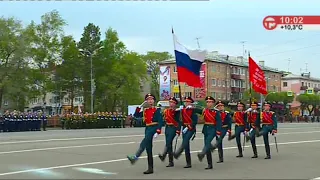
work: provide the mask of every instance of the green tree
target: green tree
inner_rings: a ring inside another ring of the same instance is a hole
[[[9,99],[13,102],[15,102],[12,107],[19,110],[23,110],[26,102],[26,98],[34,92],[30,87],[30,82],[28,77],[30,68],[28,66],[27,56],[28,50],[30,46],[30,42],[28,37],[27,32],[23,27],[20,21],[13,18],[0,18],[0,109],[1,109],[3,97]]]
[[[81,86],[81,70],[78,65],[79,63],[79,51],[76,43],[72,36],[67,36],[62,39],[62,52],[61,56],[63,60],[62,64],[56,67],[56,76],[58,77],[57,86],[55,87],[60,87],[61,91],[65,93],[62,94],[67,94],[69,99],[71,100],[71,108],[73,111],[74,107],[73,99],[80,94]]]
[[[116,107],[120,107],[125,108],[129,103],[141,102],[140,94],[140,80],[145,79],[146,70],[146,66],[141,57],[136,53],[127,51],[125,45],[119,40],[117,32],[109,27],[105,34],[106,38],[103,42],[103,46],[104,48],[98,56],[99,57],[95,63],[96,89],[96,98],[97,110],[103,111],[107,110],[114,111]]]
[[[251,91],[251,97],[250,95],[250,90],[246,90],[243,95],[242,101],[243,100],[245,102],[249,103],[250,99],[250,96],[252,99],[252,101],[256,101],[259,102],[260,100],[260,94],[255,92],[254,90]]]
[[[159,64],[160,62],[172,58],[172,54],[171,56],[169,52],[160,52],[150,51],[145,55],[144,54],[143,58],[147,65],[147,69],[151,74],[151,93],[155,95],[158,99],[160,96],[159,87],[160,89],[159,82],[159,70],[160,72]]]
[[[306,109],[308,110],[310,114],[315,110],[313,109],[317,106],[315,105],[319,105],[320,100],[320,96],[319,95],[311,94],[301,94],[297,96],[296,100],[300,102],[301,104],[301,109]],[[309,108],[309,106],[310,105],[313,107]]]
[[[85,111],[89,112],[91,105],[90,97],[91,93],[91,81],[90,77],[91,69],[91,59],[89,58],[92,58],[93,64],[93,68],[95,83],[97,79],[97,64],[99,68],[100,67],[98,61],[99,63],[99,53],[98,51],[102,45],[101,38],[101,34],[99,26],[94,25],[93,23],[89,23],[85,28],[84,26],[84,31],[80,40],[78,44],[78,48],[82,50],[83,54],[82,58],[80,58],[79,66],[81,66],[81,70],[82,74],[81,73],[82,84],[84,103],[83,103]]]
[[[33,20],[27,28],[28,36],[31,40],[33,45],[30,51],[30,59],[32,59],[31,66],[33,67],[32,72],[32,77],[36,85],[42,96],[43,101],[44,103],[47,93],[54,90],[54,82],[51,81],[52,75],[52,70],[56,63],[60,60],[59,53],[61,49],[61,37],[63,37],[63,28],[67,23],[63,20],[58,12],[54,10],[41,16],[41,20],[40,24],[36,24]]]

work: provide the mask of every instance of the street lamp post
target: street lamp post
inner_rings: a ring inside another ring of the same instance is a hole
[[[94,57],[92,57],[95,52],[99,50],[105,48],[102,46],[98,48],[91,53],[91,52],[87,50],[79,49],[80,52],[85,53],[89,56],[90,62],[90,85],[91,83],[90,88],[91,86],[90,92],[91,104],[90,108],[92,114],[94,110],[93,97],[93,90],[94,92],[93,88],[94,90],[93,82],[94,84],[93,79],[93,63],[92,58]]]

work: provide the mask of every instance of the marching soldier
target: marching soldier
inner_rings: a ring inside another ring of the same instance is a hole
[[[41,117],[42,121],[42,125],[43,131],[46,131],[48,117],[44,112]]]
[[[180,106],[180,109],[182,117],[183,133],[182,137],[183,139],[182,143],[176,152],[174,152],[174,158],[177,159],[179,158],[183,151],[184,150],[185,151],[186,165],[184,168],[190,168],[192,167],[191,163],[190,144],[190,140],[193,140],[196,134],[196,127],[198,119],[195,109],[191,106],[194,101],[191,97],[186,97],[185,100],[185,106],[187,107]]]
[[[262,126],[262,131],[259,132],[258,137],[262,135],[263,137],[264,143],[265,145],[266,155],[265,159],[271,159],[270,149],[269,140],[269,134],[270,132],[273,136],[274,135],[277,133],[277,119],[276,114],[272,111],[270,111],[271,105],[271,103],[269,102],[265,102],[264,104],[264,108],[263,112],[260,113],[261,122]]]
[[[142,104],[143,106],[146,102],[148,106],[148,107],[141,111],[141,106],[137,108],[135,112],[135,116],[139,117],[143,117],[144,121],[146,125],[145,133],[145,137],[142,141],[138,150],[135,155],[131,156],[127,156],[128,160],[133,164],[136,162],[144,150],[146,149],[147,154],[148,158],[148,167],[147,171],[144,172],[144,174],[152,174],[153,172],[153,155],[152,150],[153,138],[157,137],[161,133],[161,129],[163,124],[163,121],[161,113],[161,109],[154,106],[156,100],[155,96],[151,94],[147,94],[145,97],[146,101]]]
[[[40,113],[37,113],[36,116],[36,131],[41,131],[41,122],[42,122],[41,118]]]
[[[254,156],[251,158],[258,158],[258,156],[256,144],[256,135],[258,134],[260,127],[260,117],[259,113],[257,109],[258,107],[258,103],[256,102],[252,102],[250,112],[247,112],[248,122],[248,126],[250,130],[249,133],[249,137],[251,138],[247,138],[247,143],[250,139]]]
[[[213,139],[217,136],[220,138],[221,132],[221,128],[222,126],[220,112],[216,110],[214,106],[215,100],[213,97],[209,96],[205,98],[207,105],[208,106],[200,111],[202,114],[205,122],[203,127],[202,132],[204,135],[204,146],[201,152],[199,153],[198,154],[198,158],[201,162],[205,155],[207,158],[208,167],[204,169],[213,169],[212,156],[211,150],[212,152],[214,149],[213,145],[211,143]]]
[[[220,113],[221,121],[221,126],[222,124],[220,139],[217,135],[216,139],[218,143],[217,145],[218,147],[219,161],[216,163],[220,163],[224,162],[223,149],[223,139],[228,131],[228,134],[230,137],[231,133],[232,121],[230,113],[224,109],[224,104],[222,101],[218,101],[217,105],[216,105]]]
[[[4,117],[1,113],[0,115],[0,131],[1,133],[4,129]]]
[[[241,144],[241,133],[243,133],[245,137],[247,133],[249,128],[248,129],[247,115],[245,111],[244,112],[245,104],[241,102],[238,102],[237,106],[237,110],[234,114],[233,117],[235,121],[235,134],[229,136],[228,140],[230,141],[235,138],[236,138],[236,142],[238,149],[239,154],[235,157],[239,158],[243,157],[243,150]]]
[[[175,110],[178,103],[178,101],[176,98],[172,97],[169,99],[170,107],[170,108],[165,109],[163,113],[163,116],[166,123],[165,134],[166,144],[164,150],[165,151],[161,154],[159,154],[159,157],[161,161],[164,161],[168,153],[169,159],[169,164],[165,167],[172,167],[174,166],[173,157],[173,146],[172,148],[173,141],[176,136],[176,135],[180,136],[181,125],[180,116],[180,112]]]

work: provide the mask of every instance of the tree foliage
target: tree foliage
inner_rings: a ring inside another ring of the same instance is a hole
[[[307,108],[310,114],[311,114],[316,106],[319,105],[320,101],[320,96],[315,94],[301,94],[297,96],[296,100],[300,102],[301,104],[302,109],[306,109]]]
[[[58,104],[62,104],[62,98],[68,98],[73,109],[73,100],[77,97],[83,96],[83,102],[80,103],[84,106],[85,111],[90,112],[91,94],[93,91],[94,111],[114,111],[121,108],[124,112],[128,104],[140,104],[143,99],[141,95],[141,82],[146,81],[148,71],[151,72],[152,88],[152,93],[159,97],[159,68],[158,63],[172,57],[168,52],[149,52],[143,55],[128,50],[125,45],[120,39],[116,30],[109,28],[103,33],[97,25],[90,23],[83,29],[83,33],[79,42],[76,42],[74,38],[64,33],[63,28],[67,23],[60,15],[58,11],[52,11],[41,16],[40,24],[33,21],[24,27],[19,20],[12,18],[0,18],[0,102],[10,99],[13,109],[23,110],[33,98],[38,98],[45,102],[48,93],[52,93],[54,97],[53,101]],[[94,88],[91,90],[91,71],[94,82]],[[1,107],[4,103],[0,103],[0,109],[5,109]]]

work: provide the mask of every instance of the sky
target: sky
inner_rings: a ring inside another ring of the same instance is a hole
[[[103,34],[110,27],[118,32],[120,40],[124,42],[128,49],[141,53],[149,51],[167,51],[173,54],[173,41],[171,31],[172,26],[181,43],[190,48],[198,48],[196,38],[199,38],[200,48],[209,51],[219,51],[219,53],[237,56],[243,56],[243,40],[245,49],[251,53],[251,57],[257,61],[265,61],[265,65],[298,74],[306,71],[311,72],[311,76],[320,78],[319,64],[320,50],[320,31],[266,31],[262,24],[264,17],[271,15],[320,15],[320,0],[223,0],[195,1],[178,1],[172,2],[164,1],[152,2],[96,1],[58,1],[42,2],[32,1],[28,2],[0,1],[0,16],[7,17],[15,17],[27,24],[33,20],[39,23],[41,15],[56,9],[69,24],[65,27],[65,34],[73,36],[76,40],[80,39],[84,28],[89,22],[99,26]]]

